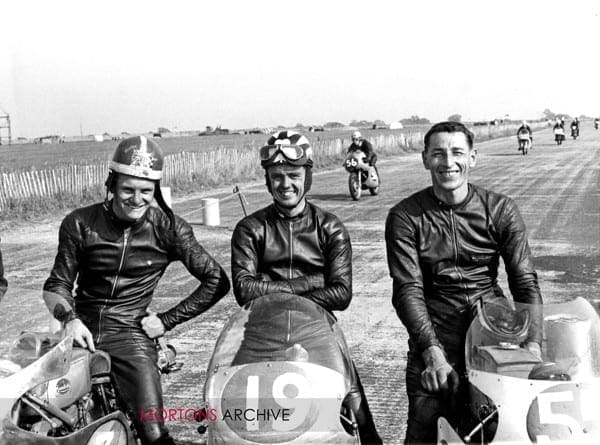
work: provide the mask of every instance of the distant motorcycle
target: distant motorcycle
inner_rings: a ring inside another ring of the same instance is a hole
[[[554,132],[555,137],[555,141],[557,145],[561,145],[562,143],[565,139],[565,135],[564,130],[561,126],[555,126],[553,130]]]
[[[526,131],[522,131],[524,132],[519,132],[517,136],[518,138],[518,148],[520,152],[521,150],[522,155],[526,155],[531,147],[531,135]]]
[[[343,164],[345,168],[349,173],[349,190],[353,200],[359,200],[361,196],[362,190],[368,189],[371,195],[376,195],[379,193],[380,183],[380,179],[376,168],[365,162],[365,153],[359,150],[354,150],[348,154]]]
[[[465,353],[468,381],[467,406],[457,407],[454,421],[444,417],[438,419],[438,444],[454,444],[469,443],[484,444],[527,443],[600,444],[600,417],[596,405],[600,397],[600,317],[589,301],[580,297],[565,303],[544,304],[540,306],[519,305],[514,309],[492,302],[481,303],[467,334]],[[528,337],[532,325],[542,334],[541,357],[522,346]]]
[[[575,141],[579,136],[579,126],[575,125],[572,125],[571,128],[571,136]]]

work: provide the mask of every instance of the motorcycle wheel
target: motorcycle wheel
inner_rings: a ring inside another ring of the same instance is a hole
[[[359,175],[359,172],[352,172],[349,176],[349,188],[350,194],[354,201],[355,200],[359,200],[361,196],[361,187]]]

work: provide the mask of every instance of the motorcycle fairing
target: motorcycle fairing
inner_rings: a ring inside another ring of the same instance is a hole
[[[115,411],[66,436],[60,437],[50,437],[44,436],[28,431],[19,428],[7,418],[3,419],[2,430],[0,433],[0,445],[95,445],[99,444],[122,445],[133,445],[136,443],[132,432],[127,425],[130,423],[121,411]],[[89,441],[95,433],[94,442]]]
[[[37,360],[14,374],[0,380],[0,394],[3,396],[0,399],[0,420],[7,416],[15,403],[21,396],[29,390],[38,385],[53,378],[57,378],[65,374],[69,369],[73,338],[69,336],[64,339],[47,353]]]
[[[362,179],[361,183],[363,188],[374,188],[379,186],[379,178],[375,168],[364,161],[365,157],[365,153],[359,150],[354,150],[348,154],[344,162],[344,166],[348,172],[360,171],[362,174]]]
[[[459,444],[463,444],[464,442],[462,439],[444,417],[440,417],[437,424],[438,432],[438,437],[443,438],[443,440],[438,440],[438,445]]]
[[[206,409],[217,408],[218,421],[208,424],[208,443],[355,443],[356,438],[345,432],[340,422],[340,407],[351,386],[351,360],[347,346],[334,317],[320,306],[307,298],[291,294],[279,293],[264,296],[251,301],[231,317],[218,338],[209,366],[204,395]],[[238,409],[280,410],[293,403],[301,403],[302,411],[288,413],[297,420],[301,412],[306,415],[296,426],[292,421],[264,423],[252,426],[223,417]]]
[[[489,318],[499,326],[490,326],[480,312],[473,320],[467,334],[465,352],[470,390],[484,395],[483,408],[472,402],[466,415],[472,419],[472,428],[483,419],[480,413],[491,414],[485,431],[493,437],[492,443],[525,443],[529,442],[548,443],[555,441],[577,444],[600,444],[600,413],[595,406],[600,397],[600,317],[589,302],[581,297],[567,302],[530,306],[518,304],[518,310],[507,307],[505,315],[501,311]],[[541,342],[541,357],[525,348],[525,340],[540,333]],[[528,310],[530,323],[518,323],[521,310]],[[438,443],[448,440],[448,436],[438,436]],[[471,443],[479,436],[474,432]],[[441,435],[445,430],[438,430]]]
[[[320,443],[356,443],[356,438],[346,433],[340,422],[340,410],[342,402],[350,388],[350,382],[338,372],[323,366],[302,362],[276,361],[278,362],[261,362],[219,369],[209,376],[205,389],[205,402],[207,407],[216,409],[217,420],[208,424],[208,444],[221,444],[288,443],[293,444]]]
[[[304,297],[283,293],[277,293],[264,296],[251,301],[230,318],[217,340],[208,368],[208,375],[225,366],[234,366],[251,363],[282,361],[301,361],[324,366],[336,371],[349,379],[351,375],[351,362],[348,349],[343,336],[339,334],[335,318],[319,305]]]
[[[480,389],[485,389],[485,395],[493,400],[498,412],[498,425],[493,441],[500,443],[508,442],[521,443],[528,440],[544,443],[545,435],[550,440],[561,440],[576,444],[600,444],[600,416],[595,405],[600,398],[600,381],[582,383],[530,380],[493,373],[472,370],[468,372],[470,383]]]

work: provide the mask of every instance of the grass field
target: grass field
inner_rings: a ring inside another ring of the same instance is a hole
[[[46,169],[66,164],[87,165],[108,162],[118,142],[113,140],[100,142],[88,141],[58,143],[54,144],[18,144],[0,147],[0,173],[7,172],[24,171],[34,169]],[[257,148],[264,145],[269,136],[265,134],[254,134],[248,135],[233,134],[229,135],[167,137],[155,139],[166,155],[183,151],[190,152],[200,152],[211,151],[221,148]],[[314,133],[303,132],[311,142],[317,140],[328,140],[338,138],[346,138],[350,140],[351,130],[334,130]],[[399,134],[407,130],[361,130],[364,136],[368,137],[380,134]],[[409,127],[410,131],[423,131],[424,126]]]
[[[27,144],[2,147],[0,153],[0,221],[5,222],[39,217],[52,212],[81,206],[103,199],[105,195],[104,183],[108,170],[108,161],[118,141],[96,142],[86,141],[57,144]],[[162,185],[171,186],[173,192],[178,195],[259,178],[263,175],[257,156],[257,149],[268,140],[268,134],[254,135],[187,136],[160,138],[159,143],[166,155]],[[423,145],[423,136],[429,126],[413,126],[400,130],[363,130],[363,136],[371,140],[379,156],[396,155],[420,150]],[[350,129],[305,134],[313,144],[315,170],[340,166],[350,142]],[[514,134],[517,124],[473,128],[477,142]],[[538,128],[544,124],[535,123],[532,128]]]

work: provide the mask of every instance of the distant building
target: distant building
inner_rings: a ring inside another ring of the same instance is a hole
[[[49,135],[40,137],[34,139],[34,144],[47,144],[60,143],[64,143],[65,139],[64,136],[54,135]]]
[[[206,126],[206,130],[203,132],[198,133],[199,136],[218,135],[223,135],[230,134],[230,130],[221,128],[221,125],[217,125],[215,129],[211,126]]]

